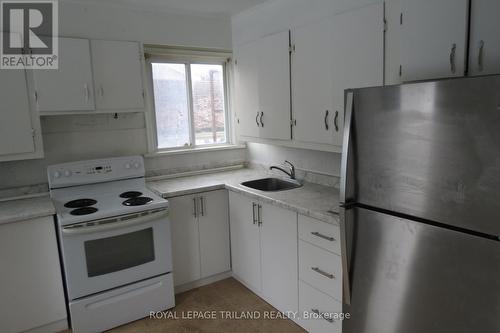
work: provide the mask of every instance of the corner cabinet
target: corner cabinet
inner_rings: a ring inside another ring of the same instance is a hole
[[[290,113],[290,65],[289,61],[290,55],[290,41],[289,30],[261,38],[256,41],[235,48],[236,103],[236,120],[239,135],[267,139],[289,140],[291,136]]]
[[[465,70],[467,47],[469,0],[442,0],[438,1],[430,0],[403,0],[400,21],[402,27],[401,34],[401,75],[403,81],[410,81],[452,77],[459,77],[465,75]]]
[[[227,190],[218,190],[190,195],[169,198],[171,227],[172,231],[172,242],[174,285],[178,286],[197,281],[230,270],[230,247],[229,242],[228,199]]]
[[[469,75],[476,75],[500,74],[500,40],[499,36],[500,30],[500,21],[498,18],[500,11],[500,1],[496,0],[473,0],[471,3],[471,16],[470,39],[469,64]]]
[[[232,266],[234,275],[254,292],[280,311],[298,311],[297,217],[297,213],[253,200],[241,194],[229,192],[230,212]]]
[[[144,108],[144,92],[142,80],[142,55],[139,43],[135,42],[91,40],[91,49],[97,110],[109,110],[140,109]]]
[[[2,265],[2,274],[0,274],[0,332],[23,332],[27,331],[48,332],[58,332],[67,328],[67,318],[66,307],[54,220],[52,216],[0,225],[0,261]]]

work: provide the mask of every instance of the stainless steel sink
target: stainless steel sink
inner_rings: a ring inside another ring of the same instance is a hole
[[[242,182],[241,185],[251,188],[263,191],[280,191],[294,189],[302,186],[300,183],[294,180],[285,180],[278,178],[264,178],[250,181]]]

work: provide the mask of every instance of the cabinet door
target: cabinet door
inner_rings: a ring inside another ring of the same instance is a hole
[[[28,153],[31,153],[35,151],[32,122],[26,82],[25,70],[14,70],[2,69],[0,75],[0,156]]]
[[[255,215],[257,210],[255,202],[242,195],[231,192],[229,193],[230,213],[230,222],[232,269],[233,273],[241,280],[252,290],[258,294],[261,290],[261,273],[259,228],[255,218]]]
[[[92,40],[91,45],[94,79],[96,95],[96,105],[97,109],[110,110],[135,109],[140,109],[144,107],[142,68],[139,43],[135,42]]]
[[[266,301],[281,311],[298,311],[298,248],[297,213],[266,204],[261,204],[261,244],[262,278],[262,294]]]
[[[235,98],[236,122],[238,130],[238,135],[245,136],[258,137],[259,133],[259,129],[257,121],[257,114],[259,110],[258,79],[257,61],[258,53],[258,46],[257,42],[253,42],[235,48]]]
[[[219,190],[203,193],[199,197],[199,235],[201,266],[201,278],[207,277],[230,270],[230,254],[229,231],[228,195],[227,190]]]
[[[2,265],[2,272],[0,276],[0,332],[19,332],[37,328],[66,320],[67,316],[57,242],[53,217],[48,217],[0,225],[0,261]],[[58,324],[56,331],[65,329],[65,324]]]
[[[289,31],[285,31],[268,36],[259,40],[258,45],[258,85],[259,107],[260,114],[259,121],[260,124],[259,137],[263,138],[272,139],[291,140],[291,133],[290,84],[290,55],[289,51],[290,43],[290,38]]]
[[[500,73],[500,21],[498,17],[500,12],[500,1],[496,0],[474,0],[471,4],[471,15],[470,46],[469,69],[470,75],[477,75],[496,74]]]
[[[334,144],[341,147],[343,138],[344,100],[344,89],[383,85],[384,57],[384,13],[383,4],[378,3],[363,7],[334,16],[332,36],[334,48],[333,57],[333,98],[335,107],[331,116],[333,120]]]
[[[196,217],[196,208],[197,202],[195,196],[190,195],[186,196],[174,197],[169,199],[172,240],[172,242],[174,285],[177,286],[200,279],[201,275],[200,270],[200,255],[199,240],[198,221]]]
[[[298,141],[316,143],[333,144],[334,134],[333,117],[334,113],[333,96],[333,41],[332,37],[333,21],[331,16],[318,22],[292,30],[293,50],[291,62],[292,74],[292,85],[293,117],[296,123],[293,129],[293,138]]]
[[[464,76],[466,56],[466,39],[468,28],[468,6],[469,0],[422,0],[418,1],[412,0],[402,0],[402,50],[401,54],[402,66],[402,77],[403,81],[421,80],[460,76]]]
[[[55,70],[34,70],[33,72],[36,95],[36,104],[39,112],[68,111],[95,110],[90,56],[89,41],[85,39],[59,38],[59,68]]]

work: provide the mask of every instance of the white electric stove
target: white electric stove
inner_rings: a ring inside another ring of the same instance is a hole
[[[173,287],[170,224],[168,217],[168,201],[146,188],[144,162],[141,156],[133,156],[59,164],[47,167],[51,197],[56,207],[60,249],[62,254],[71,324],[74,333],[85,332],[99,332],[146,316],[152,311],[164,310],[174,306],[174,292]]]

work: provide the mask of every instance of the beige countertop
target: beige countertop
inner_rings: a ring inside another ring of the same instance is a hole
[[[19,199],[4,201],[0,202],[0,224],[10,223],[20,221],[53,215],[55,214],[55,209],[49,196],[47,195],[24,199]]]
[[[324,221],[329,223],[338,224],[339,198],[339,192],[336,188],[310,183],[303,183],[303,187],[284,191],[272,192],[268,192],[252,189],[239,184],[244,181],[268,177],[270,173],[255,169],[241,169],[239,170],[229,171],[152,181],[148,182],[148,186],[162,196],[166,198],[220,189],[226,189],[249,196],[267,203],[287,209],[293,210],[301,214]]]

